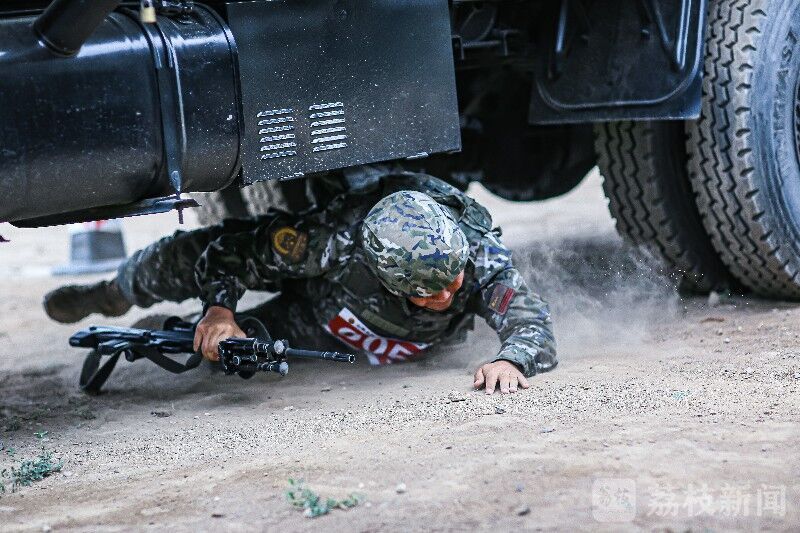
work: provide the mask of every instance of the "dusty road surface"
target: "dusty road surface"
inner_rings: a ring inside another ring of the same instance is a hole
[[[67,338],[76,328],[49,323],[38,306],[43,293],[66,280],[47,277],[46,270],[66,257],[66,231],[24,231],[0,225],[0,233],[13,241],[0,246],[0,456],[0,468],[16,466],[45,449],[64,462],[62,472],[0,497],[0,531],[80,530],[391,531],[550,530],[800,530],[800,310],[793,304],[735,297],[710,307],[705,298],[680,299],[646,259],[631,257],[614,233],[596,174],[565,198],[533,205],[504,203],[479,190],[473,192],[489,205],[533,285],[552,302],[561,363],[554,372],[534,378],[532,389],[512,395],[488,397],[470,390],[472,371],[481,360],[491,357],[499,345],[489,329],[481,325],[465,345],[447,349],[418,364],[377,368],[317,363],[295,364],[286,379],[263,375],[248,381],[216,374],[206,367],[175,377],[145,362],[121,363],[102,397],[86,397],[76,388],[82,353],[67,347]],[[364,498],[357,507],[311,520],[288,504],[284,495],[288,478],[301,479],[320,495],[341,498],[355,492]],[[126,235],[132,248],[175,228],[174,215],[125,222]],[[128,325],[146,313],[139,311],[105,323]],[[172,313],[197,307],[166,305],[147,312]],[[248,295],[252,303],[265,295]]]

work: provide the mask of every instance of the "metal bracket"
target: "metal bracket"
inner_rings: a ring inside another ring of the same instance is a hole
[[[491,55],[505,59],[518,54],[524,45],[524,34],[518,29],[498,27],[498,10],[497,5],[490,3],[480,3],[465,8],[466,14],[454,13],[452,42],[455,58],[461,63],[473,58],[477,54],[487,57]],[[469,58],[471,52],[476,54]]]
[[[182,223],[182,209],[200,206],[194,199],[186,199],[172,196],[162,198],[148,199],[127,205],[94,208],[73,212],[10,222],[13,226],[21,228],[31,228],[75,223],[161,213],[177,210]]]
[[[683,0],[671,2],[656,0],[608,0],[601,2],[582,0],[561,0],[546,7],[538,23],[537,46],[547,51],[535,57],[534,84],[529,111],[529,121],[534,124],[579,123],[613,120],[681,120],[698,116],[700,104],[706,0]]]
[[[668,57],[674,71],[679,72],[685,67],[688,35],[688,25],[687,21],[690,16],[692,0],[681,0],[680,15],[673,40],[668,29],[658,0],[638,0],[637,7],[639,14],[641,28],[640,33],[643,39],[649,39],[651,35],[649,26],[654,25],[664,52]],[[551,78],[559,76],[562,71],[562,67],[573,39],[577,36],[584,40],[591,29],[591,23],[582,0],[561,0],[549,74]]]
[[[186,148],[186,137],[185,120],[181,86],[180,70],[175,49],[172,43],[157,20],[154,24],[143,24],[144,34],[150,46],[156,71],[159,94],[166,171],[173,187],[178,195],[182,192],[182,164]]]
[[[557,28],[550,67],[548,74],[551,79],[561,75],[563,68],[563,63],[566,58],[570,46],[575,35],[571,33],[570,17],[574,12],[578,19],[577,25],[580,29],[577,34],[585,41],[586,35],[591,28],[591,23],[581,0],[571,3],[570,0],[562,0],[559,10]]]
[[[670,59],[673,70],[678,71],[682,70],[686,64],[687,34],[688,27],[687,20],[690,15],[691,0],[682,0],[681,4],[680,17],[675,34],[674,44],[670,43],[670,38],[658,0],[639,0],[643,9],[642,36],[650,36],[647,27],[650,23],[655,24],[662,47]]]
[[[194,11],[194,2],[189,0],[157,0],[157,9],[158,13],[166,16],[187,17]]]

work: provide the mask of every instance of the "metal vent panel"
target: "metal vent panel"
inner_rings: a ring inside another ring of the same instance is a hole
[[[279,108],[260,111],[256,114],[256,123],[258,127],[259,147],[258,159],[265,161],[281,158],[293,157],[297,155],[297,135],[295,131],[294,109],[290,108]]]
[[[270,2],[229,3],[226,7],[227,17],[238,46],[245,128],[242,156],[244,182],[300,177],[307,174],[356,165],[461,149],[447,0],[424,0],[407,3],[385,0],[345,0],[341,1],[278,0]]]

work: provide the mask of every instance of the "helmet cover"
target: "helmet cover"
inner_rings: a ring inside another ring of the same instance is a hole
[[[469,241],[449,210],[424,193],[405,190],[384,197],[368,213],[362,224],[362,238],[363,248],[374,272],[381,281],[392,293],[409,297],[429,297],[443,290],[452,283],[465,268],[469,254]]]

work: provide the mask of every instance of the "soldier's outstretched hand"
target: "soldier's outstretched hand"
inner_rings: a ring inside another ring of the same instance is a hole
[[[211,306],[196,327],[193,346],[195,351],[201,351],[203,356],[211,361],[215,361],[219,360],[218,346],[221,341],[232,337],[245,338],[248,336],[239,328],[235,321],[233,312],[226,308],[218,306]]]
[[[501,360],[485,364],[478,368],[474,376],[474,389],[485,388],[486,394],[490,395],[494,393],[495,389],[499,386],[501,393],[505,394],[517,392],[518,388],[528,389],[530,385],[524,375],[515,364],[504,360]]]

